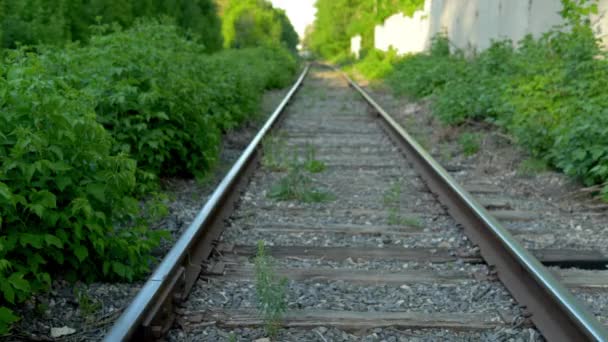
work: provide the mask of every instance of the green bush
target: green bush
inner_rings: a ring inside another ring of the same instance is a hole
[[[513,72],[511,62],[513,51],[512,43],[508,41],[493,42],[491,47],[468,62],[463,56],[457,54],[448,58],[444,58],[446,65],[442,69],[452,69],[452,72],[447,74],[448,79],[441,88],[437,90],[433,105],[433,112],[446,123],[458,124],[470,119],[496,119],[502,108],[502,100],[505,89],[504,80]]]
[[[288,51],[278,47],[264,47],[206,55],[202,46],[180,34],[175,26],[158,22],[141,23],[128,30],[93,36],[88,46],[69,45],[64,49],[49,47],[25,48],[19,51],[6,51],[7,57],[0,65],[0,215],[0,335],[17,319],[9,308],[50,285],[52,276],[59,273],[69,280],[131,280],[146,274],[152,261],[151,252],[165,233],[148,231],[135,194],[154,185],[160,175],[203,175],[217,159],[221,133],[249,119],[258,111],[259,103],[265,89],[288,85],[297,67],[297,61]],[[162,208],[151,208],[151,214],[162,212]]]
[[[154,179],[159,176],[189,175],[204,176],[217,161],[221,132],[236,126],[255,115],[264,89],[285,86],[292,78],[297,63],[292,55],[280,48],[269,47],[220,52],[212,55],[205,55],[203,46],[184,38],[175,26],[157,22],[140,22],[127,31],[92,37],[89,47],[73,46],[67,49],[51,52],[50,64],[58,76],[70,69],[70,84],[88,94],[94,101],[99,120],[112,134],[116,141],[113,151],[128,153],[137,159],[142,180]]]
[[[278,44],[292,51],[296,51],[297,46],[299,42],[299,37],[288,18],[284,10],[278,9],[273,7],[272,3],[266,0],[240,0],[236,1],[229,1],[224,11],[224,15],[222,19],[222,31],[224,38],[224,46],[227,48],[241,48],[256,47],[261,45]]]
[[[138,201],[131,197],[135,184],[136,162],[125,155],[111,152],[112,138],[96,120],[92,98],[75,89],[63,77],[45,78],[44,58],[16,51],[11,53],[0,67],[0,186],[0,314],[0,332],[6,331],[8,325],[14,318],[2,304],[15,304],[28,298],[31,293],[47,288],[51,282],[51,274],[59,272],[68,278],[90,280],[103,278],[130,280],[145,273],[151,261],[150,251],[158,244],[160,234],[147,232],[135,219],[138,215]],[[116,228],[119,224],[130,229]]]
[[[431,50],[429,54],[418,54],[405,56],[397,61],[391,74],[387,76],[387,83],[393,88],[396,93],[412,96],[415,98],[420,98],[425,97],[445,88],[445,86],[448,81],[460,78],[467,71],[467,64],[461,54],[449,55],[449,44],[446,37],[440,36],[433,39]]]
[[[42,43],[61,46],[72,41],[87,42],[94,32],[90,27],[98,23],[109,24],[117,24],[126,28],[130,27],[136,22],[137,18],[154,18],[165,16],[172,18],[181,30],[198,39],[204,44],[208,52],[221,50],[222,45],[221,22],[216,9],[216,4],[214,0],[89,0],[57,0],[53,1],[37,0],[1,0],[0,5],[0,33],[0,47],[13,48],[21,44],[29,45]]]
[[[212,91],[206,82],[212,72],[211,66],[203,60],[204,48],[180,35],[175,26],[151,23],[139,24],[127,31],[91,37],[90,45],[83,48],[76,46],[57,52],[62,63],[51,62],[70,71],[70,84],[88,94],[94,101],[99,121],[111,132],[117,143],[114,147],[115,152],[125,152],[137,158],[139,168],[147,172],[148,176],[190,174],[206,171],[215,162],[218,151],[220,132],[214,118],[208,115],[213,96]]]
[[[393,65],[397,58],[397,50],[391,49],[387,52],[374,49],[365,54],[364,58],[354,65],[354,69],[366,78],[370,80],[375,80],[383,78],[390,74],[393,70]]]
[[[435,39],[431,53],[405,57],[397,62],[392,73],[387,76],[387,81],[397,93],[404,93],[417,98],[433,95],[433,111],[442,121],[452,124],[460,124],[469,120],[486,120],[502,126],[512,134],[537,157],[552,166],[580,179],[587,185],[607,183],[608,179],[608,108],[608,61],[589,25],[588,14],[597,11],[597,7],[587,0],[562,0],[563,8],[562,14],[567,24],[549,32],[538,38],[527,37],[520,42],[518,49],[514,49],[511,42],[494,42],[490,48],[469,58],[464,58],[462,52],[448,55],[444,38]],[[608,195],[608,185],[603,192]]]

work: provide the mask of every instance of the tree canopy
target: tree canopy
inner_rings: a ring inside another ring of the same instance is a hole
[[[267,0],[239,0],[225,1],[219,1],[223,14],[223,23],[222,30],[224,38],[224,46],[228,48],[232,47],[237,48],[251,47],[279,42],[283,45],[291,50],[295,50],[299,40],[298,35],[283,10],[274,8]]]
[[[374,27],[393,14],[402,12],[406,15],[411,15],[424,5],[424,0],[317,0],[316,4],[317,12],[314,28],[307,39],[308,48],[325,58],[335,58],[340,55],[349,53],[350,37],[361,34],[364,49],[372,48],[374,43]]]
[[[56,0],[52,1],[42,0],[0,0],[0,46],[7,48],[13,48],[19,43],[31,45],[40,43],[49,44],[60,44],[70,41],[86,41],[92,35],[91,26],[98,24],[105,24],[116,23],[126,28],[132,26],[137,18],[165,16],[172,17],[181,28],[200,38],[208,51],[214,51],[222,48],[221,23],[213,0]]]

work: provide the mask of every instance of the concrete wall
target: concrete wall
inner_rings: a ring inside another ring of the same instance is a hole
[[[376,26],[375,31],[375,44],[376,48],[387,51],[391,46],[396,49],[401,53],[420,51],[424,50],[429,39],[429,28],[428,21],[423,11],[418,11],[411,17],[406,17],[401,13],[391,16],[385,21],[383,25]]]
[[[563,23],[559,13],[561,6],[560,0],[426,0],[424,9],[416,12],[412,17],[405,17],[400,13],[389,17],[383,24],[376,27],[375,34],[375,47],[386,52],[392,45],[400,54],[422,52],[430,46],[431,38],[440,32],[445,32],[454,47],[468,51],[483,50],[491,45],[492,40],[501,39],[510,39],[516,43],[528,34],[538,36],[555,26]],[[600,37],[604,36],[608,42],[608,17],[604,14],[608,12],[608,0],[599,0],[599,15],[591,18]]]

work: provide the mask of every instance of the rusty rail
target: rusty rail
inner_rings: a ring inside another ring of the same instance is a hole
[[[464,227],[464,231],[471,240],[479,246],[481,255],[488,264],[495,267],[498,277],[519,303],[524,306],[531,315],[531,319],[548,341],[608,341],[608,333],[605,327],[573,297],[567,289],[499,223],[496,219],[451,177],[445,169],[427,152],[351,78],[343,74],[349,83],[376,111],[385,130],[401,148],[430,189],[447,208],[453,218]]]
[[[182,235],[111,329],[104,339],[105,342],[153,340],[161,337],[171,326],[174,320],[174,306],[186,299],[201,271],[205,260],[209,257],[213,249],[213,244],[219,236],[223,227],[224,219],[230,215],[239,196],[239,191],[247,182],[260,156],[260,146],[263,138],[280,120],[283,111],[302,83],[309,70],[308,64],[291,89],[224,178],[193,222]]]

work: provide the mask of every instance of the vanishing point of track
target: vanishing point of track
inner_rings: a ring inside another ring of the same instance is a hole
[[[345,96],[342,107],[321,112],[302,110],[283,115],[310,71],[307,66],[296,83],[229,172],[191,225],[180,238],[106,337],[107,341],[155,339],[167,333],[177,318],[187,323],[212,323],[229,329],[260,324],[246,310],[188,304],[198,292],[213,291],[224,282],[250,283],[252,275],[249,259],[255,253],[254,242],[260,239],[268,242],[269,252],[279,260],[279,273],[291,279],[290,289],[303,295],[319,282],[351,283],[349,298],[382,286],[391,286],[425,299],[424,284],[438,283],[437,292],[444,285],[480,288],[497,296],[509,310],[492,307],[491,299],[482,306],[469,302],[445,304],[448,309],[416,311],[415,303],[410,306],[401,299],[395,307],[380,306],[384,299],[365,300],[367,307],[326,297],[323,305],[296,303],[297,309],[291,307],[283,324],[290,328],[313,328],[325,325],[345,330],[394,327],[402,329],[442,328],[487,330],[511,324],[510,320],[522,316],[529,318],[546,339],[552,341],[608,340],[605,328],[577,302],[563,285],[505,229],[417,143],[364,91],[349,78],[339,80],[355,89],[348,98],[343,88],[338,95]],[[286,147],[296,149],[311,145],[318,149],[318,158],[327,163],[326,174],[314,175],[315,181],[336,193],[336,201],[308,205],[276,203],[265,196],[267,185],[276,182],[278,175],[259,169],[263,139],[280,127],[287,135]],[[398,181],[399,185],[397,216],[404,222],[387,222],[387,211],[382,200]],[[300,96],[328,98],[332,92],[320,89]],[[371,266],[347,268],[343,264],[360,259],[367,260]],[[510,306],[501,291],[503,285],[518,303]],[[416,264],[416,269],[399,269],[403,262]],[[460,265],[457,270],[439,264]],[[421,224],[412,223],[412,214]],[[495,317],[489,312],[504,311]]]

